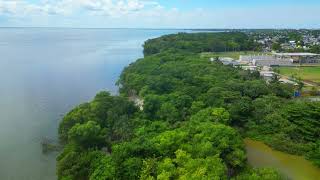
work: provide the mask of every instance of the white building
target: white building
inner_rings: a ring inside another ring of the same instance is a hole
[[[257,66],[242,66],[241,65],[242,69],[246,70],[255,71],[257,70]]]
[[[244,56],[240,56],[240,60],[241,62],[245,62],[248,64],[255,66],[290,66],[293,64],[293,60],[288,58],[286,58],[280,59],[273,55],[248,55]]]

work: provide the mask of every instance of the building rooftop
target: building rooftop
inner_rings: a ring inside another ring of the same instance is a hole
[[[273,53],[274,55],[283,56],[317,56],[320,54],[310,53]]]

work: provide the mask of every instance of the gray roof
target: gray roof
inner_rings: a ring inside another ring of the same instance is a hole
[[[319,56],[319,54],[311,53],[274,53],[274,55],[283,56]]]

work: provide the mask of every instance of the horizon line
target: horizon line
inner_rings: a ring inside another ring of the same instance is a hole
[[[176,28],[178,27],[172,28],[155,28],[131,27],[62,27],[56,26],[58,27],[51,26],[53,27],[37,26],[0,26],[0,28],[4,28],[2,29],[9,28],[33,28],[44,29],[48,28],[55,29],[124,29],[151,30],[320,30],[320,28]]]

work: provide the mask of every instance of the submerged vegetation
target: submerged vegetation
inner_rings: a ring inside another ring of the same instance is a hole
[[[246,35],[241,33],[210,33],[184,34],[170,35],[147,41],[144,46],[145,57],[128,66],[123,72],[118,82],[121,96],[112,96],[106,92],[98,93],[92,102],[82,104],[75,108],[64,117],[59,128],[59,135],[61,142],[64,146],[63,152],[58,156],[57,171],[59,179],[200,179],[283,179],[274,169],[254,169],[248,166],[243,138],[248,137],[260,140],[277,149],[295,154],[304,155],[320,167],[320,103],[292,99],[293,87],[280,83],[275,80],[267,84],[257,73],[234,68],[230,66],[225,66],[218,62],[210,62],[207,58],[201,57],[199,53],[211,51],[219,52],[224,51],[254,51],[256,46],[254,42]],[[139,110],[128,98],[136,95],[143,100],[143,110]]]

